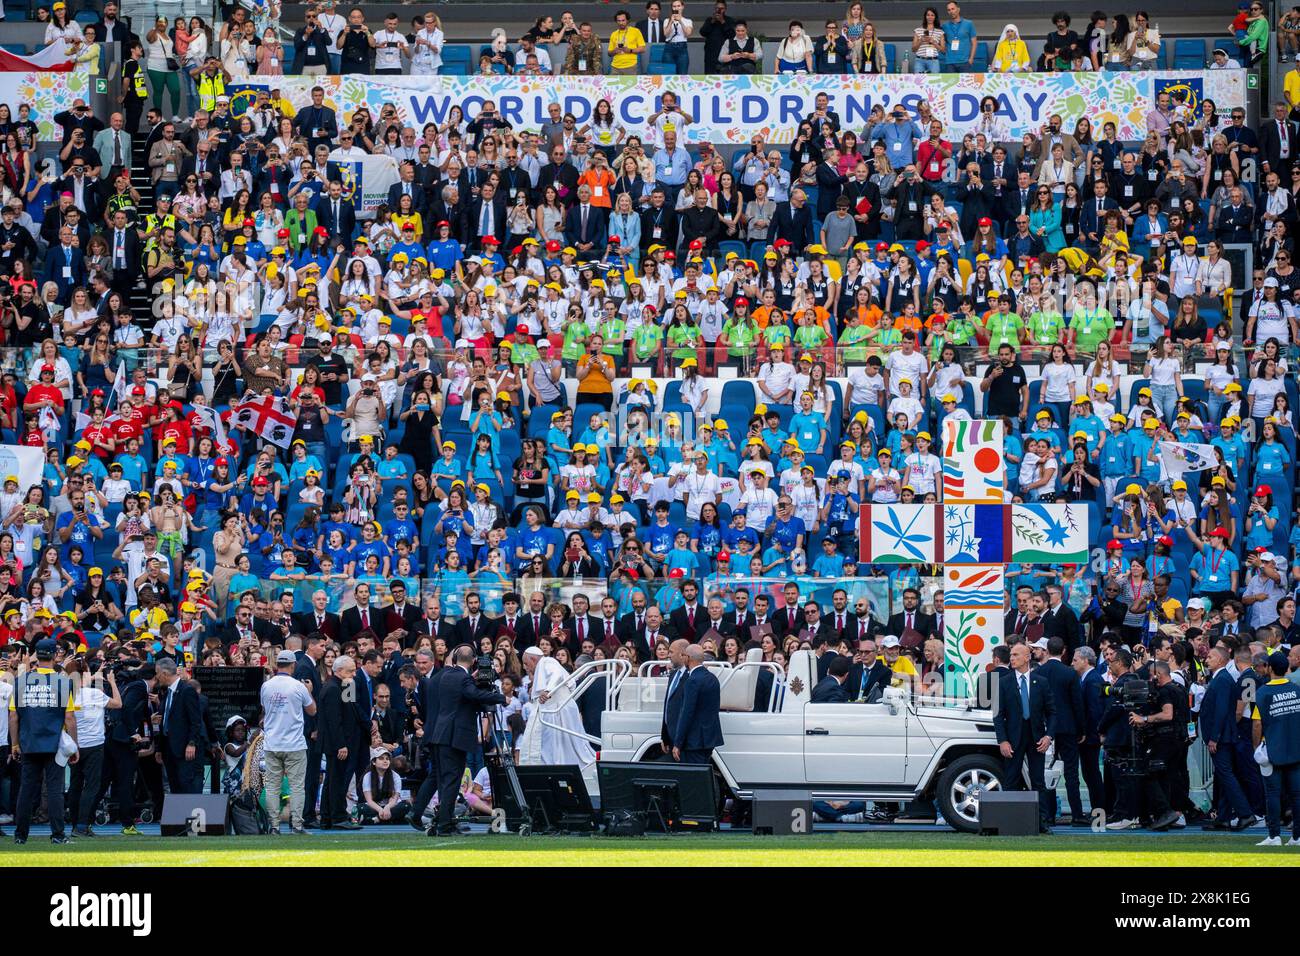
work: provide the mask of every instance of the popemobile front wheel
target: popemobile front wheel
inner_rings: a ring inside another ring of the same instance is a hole
[[[974,833],[979,832],[979,801],[984,792],[1002,789],[1001,772],[1001,762],[992,756],[980,754],[971,754],[959,758],[946,767],[940,776],[936,789],[935,798],[942,815],[949,825],[959,832]]]

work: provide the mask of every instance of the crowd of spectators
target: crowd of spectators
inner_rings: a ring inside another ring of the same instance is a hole
[[[325,681],[338,655],[351,657],[390,703],[366,698],[365,743],[392,752],[413,731],[410,668],[439,668],[458,642],[493,655],[515,710],[529,700],[518,652],[535,644],[569,670],[586,659],[663,660],[696,606],[731,624],[705,651],[733,663],[746,652],[745,621],[863,608],[862,625],[777,629],[755,645],[779,664],[796,648],[892,634],[894,659],[921,673],[942,667],[942,592],[927,630],[894,620],[934,570],[859,562],[856,527],[862,504],[943,500],[937,441],[947,420],[1002,419],[1010,501],[1073,501],[1088,510],[1096,558],[1089,567],[1009,566],[1012,634],[1064,602],[1076,622],[1065,644],[1140,648],[1177,630],[1189,686],[1216,636],[1259,635],[1262,651],[1292,644],[1300,535],[1293,517],[1298,272],[1293,264],[1300,172],[1291,88],[1265,121],[1161,92],[1141,142],[1119,142],[1114,125],[1061,114],[1014,140],[991,97],[969,125],[895,107],[850,130],[822,95],[779,148],[759,137],[730,157],[699,137],[671,91],[641,128],[625,128],[604,100],[582,124],[556,104],[540,129],[514,128],[492,104],[416,128],[391,106],[340,112],[319,87],[299,110],[270,90],[234,117],[224,83],[290,68],[274,4],[235,12],[216,35],[200,21],[130,35],[110,2],[90,38],[122,45],[119,106],[104,123],[82,101],[55,117],[62,140],[42,144],[28,105],[0,104],[1,438],[45,454],[38,484],[0,475],[0,660],[13,670],[40,637],[59,640],[59,665],[117,661],[267,668],[286,646]],[[494,42],[482,68],[496,72],[632,70],[643,46],[704,35],[709,68],[745,73],[762,55],[724,3],[693,22],[676,1],[636,23],[620,11],[607,41],[586,25],[543,17],[517,46]],[[293,72],[437,72],[442,35],[433,13],[377,31],[328,3],[310,7],[293,47]],[[856,2],[816,40],[792,29],[776,53],[781,70],[882,70],[871,26]],[[1098,14],[1081,38],[1062,15],[1042,52],[1047,70],[1141,65],[1159,52],[1159,37],[1138,13],[1135,42],[1116,43]],[[969,69],[977,32],[951,3],[946,21],[929,9],[913,43],[914,70]],[[400,178],[373,216],[344,197],[340,163],[378,152],[396,159]],[[231,726],[194,731],[217,783],[243,752]],[[1163,442],[1212,445],[1214,466],[1184,474],[1160,452]],[[276,407],[293,425],[280,442],[235,410]],[[1024,65],[1024,43],[1004,31],[994,60]],[[151,736],[146,705],[123,731],[126,743]],[[400,790],[377,761],[384,802]],[[546,51],[567,41],[562,65]]]

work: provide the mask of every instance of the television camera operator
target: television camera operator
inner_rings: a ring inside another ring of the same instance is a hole
[[[453,823],[456,799],[469,754],[481,741],[482,713],[489,705],[506,703],[504,697],[494,688],[495,676],[489,660],[485,669],[481,660],[477,665],[474,649],[468,645],[459,645],[452,653],[452,665],[438,682],[438,720],[433,732],[433,743],[438,747],[439,803],[436,825],[427,832],[435,837],[467,832],[462,826]],[[476,671],[471,675],[472,665]]]
[[[1109,690],[1100,723],[1106,753],[1105,758],[1115,777],[1117,792],[1114,819],[1105,826],[1109,830],[1137,829],[1140,822],[1143,800],[1154,830],[1167,830],[1179,819],[1170,803],[1170,769],[1179,742],[1176,724],[1179,694],[1184,693],[1173,682],[1168,661],[1157,661],[1152,665],[1153,681],[1145,681],[1133,671],[1133,657],[1126,649],[1117,648],[1109,664],[1114,680]]]

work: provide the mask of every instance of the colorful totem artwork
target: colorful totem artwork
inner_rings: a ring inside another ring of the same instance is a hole
[[[865,504],[860,511],[860,562],[875,564],[941,564],[944,593],[944,641],[947,667],[946,694],[954,698],[972,695],[976,677],[990,661],[992,650],[1003,638],[1005,564],[1012,563],[1086,563],[1089,537],[1087,508],[1081,504],[1008,503],[1002,422],[995,421],[947,421],[941,438],[943,501],[939,504]]]

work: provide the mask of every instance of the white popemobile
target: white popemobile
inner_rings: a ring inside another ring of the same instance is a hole
[[[754,650],[741,665],[712,664],[721,684],[721,723],[725,744],[714,753],[714,765],[727,789],[739,799],[750,799],[756,789],[806,789],[815,800],[865,800],[901,802],[922,798],[932,800],[949,826],[964,832],[978,831],[980,794],[1001,787],[1001,763],[990,709],[979,701],[920,697],[903,687],[886,688],[878,702],[810,703],[816,680],[816,659],[809,650],[794,652],[787,671],[761,660],[761,651]],[[600,740],[602,760],[639,761],[658,757],[663,704],[669,677],[653,675],[656,663],[645,664],[635,676],[625,660],[608,660],[582,665],[565,681],[570,694],[605,693]],[[761,670],[773,675],[766,710],[754,709]],[[596,796],[594,764],[583,768],[591,795]]]

